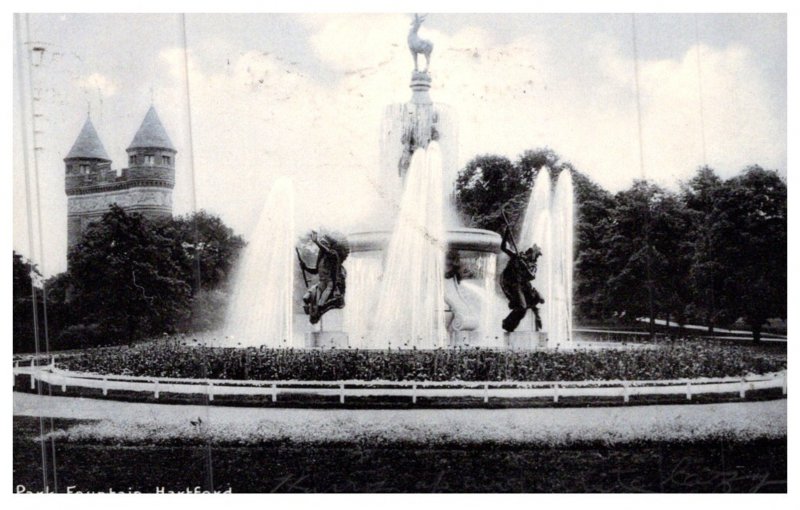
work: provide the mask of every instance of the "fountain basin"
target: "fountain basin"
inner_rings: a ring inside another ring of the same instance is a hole
[[[460,283],[451,278],[444,281],[444,300],[441,304],[444,315],[444,325],[448,333],[450,346],[478,345],[481,338],[498,336],[488,331],[492,323],[496,322],[491,313],[495,306],[494,301],[488,297],[494,294],[497,255],[500,251],[501,237],[493,231],[470,228],[457,228],[446,231],[446,245],[442,247],[442,254],[455,252],[458,256],[462,278]],[[363,348],[385,348],[383,340],[375,334],[374,316],[378,290],[385,266],[384,256],[391,237],[391,231],[367,231],[348,234],[351,255],[345,263],[348,273],[348,304],[345,308],[345,328],[350,334],[351,344]]]
[[[496,254],[500,252],[501,236],[494,232],[481,229],[465,228],[447,230],[447,242],[448,248],[459,251],[470,251]],[[348,235],[351,253],[378,251],[384,250],[388,244],[391,235],[390,231],[369,231],[352,233]]]

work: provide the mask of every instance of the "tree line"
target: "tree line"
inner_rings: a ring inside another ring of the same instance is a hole
[[[32,352],[37,350],[35,339],[39,340],[38,350],[60,350],[128,342],[165,333],[214,329],[222,324],[227,303],[227,286],[234,263],[245,242],[217,217],[203,211],[188,216],[150,220],[137,213],[130,214],[113,204],[100,220],[90,224],[81,239],[68,253],[68,271],[44,280],[36,267],[14,251],[13,301],[14,307],[14,352]]]
[[[646,180],[635,180],[631,186],[612,195],[550,149],[524,151],[515,161],[499,155],[481,155],[472,159],[458,175],[455,194],[458,211],[469,226],[501,232],[505,225],[500,212],[504,207],[515,230],[519,232],[534,181],[543,167],[548,167],[554,176],[567,169],[573,173],[576,203],[574,315],[577,323],[632,323],[642,317],[648,317],[652,332],[656,318],[677,324],[704,324],[712,334],[715,328],[745,323],[757,342],[768,319],[786,319],[787,249],[787,184],[776,172],[753,165],[727,180],[721,179],[711,167],[703,166],[675,192]]]

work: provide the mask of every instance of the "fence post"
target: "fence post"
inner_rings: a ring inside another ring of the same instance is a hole
[[[276,402],[277,400],[277,387],[275,383],[274,382],[271,386],[272,394],[271,393],[272,402]]]
[[[66,378],[62,376],[61,379],[61,390],[62,392],[66,392]]]
[[[340,388],[340,403],[342,403],[342,405],[345,401],[344,384],[342,383],[341,382],[339,386]]]
[[[688,400],[692,400],[692,389],[691,382],[687,382],[686,389],[686,399]]]
[[[554,403],[558,403],[559,397],[558,388],[559,390],[559,386],[557,383],[553,385],[553,401]]]
[[[209,381],[207,381],[207,391],[209,399],[209,401],[213,401],[214,399],[214,389],[213,384]]]
[[[740,393],[740,398],[745,398],[746,395],[747,385],[745,378],[742,378],[741,381],[740,386],[740,390],[739,395]]]
[[[484,386],[484,395],[483,399],[484,403],[488,403],[489,399],[488,392],[488,383],[485,383]]]
[[[626,380],[623,383],[623,402],[628,403],[630,399],[629,390],[629,384]]]
[[[160,392],[159,381],[157,378],[154,382],[154,397],[155,399],[159,399],[160,397]]]
[[[417,396],[416,392],[417,388],[417,384],[415,382],[412,386],[412,403],[416,404],[417,400]]]
[[[105,397],[106,396],[108,392],[107,377],[104,376],[102,379],[102,393]]]
[[[787,395],[787,372],[783,370],[782,377],[782,393],[783,395]]]
[[[31,371],[30,376],[30,389],[33,390],[36,388],[35,381],[36,381],[35,372],[33,371]]]

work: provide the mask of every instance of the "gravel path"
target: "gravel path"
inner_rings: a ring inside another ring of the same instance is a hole
[[[282,409],[130,403],[106,400],[41,396],[14,392],[14,415],[68,418],[101,421],[94,423],[77,425],[55,434],[68,440],[117,441],[128,443],[168,442],[177,439],[243,443],[271,441],[322,442],[384,442],[407,441],[434,443],[453,441],[465,443],[492,441],[518,443],[565,444],[576,441],[597,441],[613,443],[641,440],[697,440],[724,435],[744,440],[765,437],[781,437],[787,434],[787,400],[734,403],[621,407],[509,409],[334,410],[328,409]]]

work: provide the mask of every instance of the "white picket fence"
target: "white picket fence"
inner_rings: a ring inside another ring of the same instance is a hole
[[[54,365],[36,366],[32,360],[29,366],[14,364],[14,385],[18,374],[30,375],[30,389],[35,389],[37,379],[65,392],[68,387],[98,389],[105,395],[110,391],[128,391],[150,393],[157,399],[163,393],[191,395],[206,395],[211,401],[216,396],[246,395],[251,396],[270,396],[273,403],[283,394],[327,396],[338,396],[340,404],[353,397],[407,397],[415,404],[418,398],[480,398],[487,404],[490,398],[516,399],[545,398],[556,402],[565,397],[617,397],[628,403],[631,396],[684,395],[688,401],[698,395],[737,393],[745,399],[747,391],[781,388],[783,395],[787,394],[787,371],[740,377],[629,381],[621,380],[532,382],[526,381],[501,381],[477,382],[455,381],[366,381],[358,380],[322,381],[275,381],[169,378],[96,374],[61,370]]]

